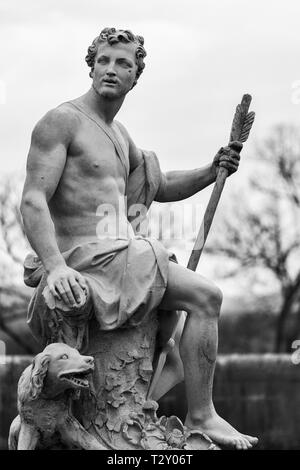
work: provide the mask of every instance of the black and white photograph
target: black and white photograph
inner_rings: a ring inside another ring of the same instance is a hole
[[[203,463],[201,450],[250,451],[300,450],[300,102],[299,31],[300,3],[296,0],[141,0],[86,0],[0,0],[0,154],[0,451],[28,450],[101,450],[100,464],[142,468],[155,465],[190,465]]]

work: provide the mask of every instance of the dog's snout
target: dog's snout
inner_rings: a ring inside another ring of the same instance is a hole
[[[86,363],[90,365],[94,365],[94,358],[90,356],[86,356],[85,359]]]

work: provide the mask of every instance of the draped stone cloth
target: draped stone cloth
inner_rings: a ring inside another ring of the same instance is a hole
[[[165,292],[167,282],[169,261],[172,256],[158,240],[137,235],[132,230],[132,234],[123,239],[102,239],[75,246],[62,254],[68,266],[80,272],[86,280],[88,291],[80,306],[72,311],[50,293],[46,281],[47,276],[39,258],[32,254],[27,256],[24,265],[24,284],[36,288],[28,309],[28,323],[34,335],[43,345],[53,341],[61,340],[83,351],[88,344],[88,320],[94,318],[100,330],[108,330],[136,326],[146,319],[159,305]],[[128,178],[127,191],[127,204],[128,210],[134,204],[142,204],[148,209],[161,190],[163,183],[163,178],[157,157],[153,152],[142,151],[142,162],[130,175],[127,161],[125,166]],[[124,155],[120,155],[121,151],[116,149],[117,154],[124,162]]]

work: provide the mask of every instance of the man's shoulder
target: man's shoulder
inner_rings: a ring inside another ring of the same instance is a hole
[[[76,112],[69,103],[62,103],[56,107],[51,109],[38,121],[33,130],[33,137],[39,137],[45,135],[71,136],[77,128],[79,124],[79,120],[78,116]]]
[[[68,103],[63,103],[55,108],[49,110],[37,123],[34,127],[32,133],[32,142],[50,142],[54,140],[58,142],[70,143],[78,128],[80,121],[76,113]]]

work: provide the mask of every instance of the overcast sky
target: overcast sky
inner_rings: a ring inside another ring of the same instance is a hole
[[[257,113],[256,123],[244,154],[245,160],[255,141],[267,133],[272,125],[281,122],[300,124],[300,104],[293,104],[293,84],[300,79],[299,61],[300,41],[299,26],[300,0],[271,1],[267,0],[153,0],[149,1],[93,0],[0,0],[0,31],[1,53],[0,69],[1,157],[1,172],[24,169],[32,127],[43,114],[60,103],[84,93],[91,85],[84,59],[88,45],[104,26],[130,28],[133,32],[144,36],[147,53],[146,68],[137,86],[127,98],[118,117],[128,129],[138,146],[157,151],[163,170],[193,168],[210,161],[216,150],[227,141],[234,109],[245,91],[253,95],[252,107]]]

